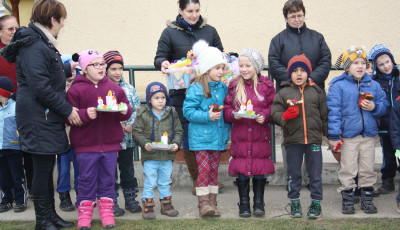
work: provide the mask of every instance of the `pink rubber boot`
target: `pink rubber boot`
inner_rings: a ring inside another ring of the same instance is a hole
[[[78,208],[78,224],[77,226],[79,230],[88,229],[92,228],[91,227],[91,224],[93,211],[94,205],[95,204],[93,201],[83,200],[85,201],[81,201],[80,205]]]
[[[98,201],[98,208],[99,214],[102,224],[103,228],[112,228],[116,226],[114,218],[114,213],[113,209],[114,203],[112,199],[111,198],[103,197]]]

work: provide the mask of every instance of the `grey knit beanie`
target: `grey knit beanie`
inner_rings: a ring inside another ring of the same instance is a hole
[[[263,56],[256,50],[252,48],[246,48],[240,53],[239,58],[242,56],[249,58],[250,61],[253,65],[255,69],[257,74],[259,74],[263,69],[265,64]]]

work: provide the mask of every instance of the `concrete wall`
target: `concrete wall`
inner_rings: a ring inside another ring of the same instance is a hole
[[[152,65],[156,50],[159,37],[165,26],[166,20],[174,20],[178,12],[177,0],[148,0],[144,1],[132,0],[61,0],[66,6],[68,13],[68,17],[59,37],[59,48],[60,52],[69,54],[89,48],[93,48],[103,52],[114,49],[119,50],[123,55],[126,65]],[[395,57],[399,57],[400,48],[398,44],[400,19],[398,15],[400,8],[400,1],[394,0],[354,0],[348,1],[304,0],[306,11],[306,23],[308,27],[316,30],[323,34],[331,50],[334,63],[340,53],[352,45],[365,45],[368,50],[375,44],[383,43],[389,46]],[[233,51],[238,52],[247,47],[253,47],[257,49],[267,58],[270,39],[286,27],[282,11],[284,0],[201,0],[201,13],[218,31],[226,51]],[[139,73],[136,80],[136,86],[140,96],[144,97],[144,87],[150,82],[156,80],[166,81],[160,72],[155,73]],[[22,23],[26,25],[30,14],[30,9],[23,9],[21,13]],[[25,8],[34,1],[22,0],[20,4],[27,4]],[[339,74],[333,72],[330,77]]]

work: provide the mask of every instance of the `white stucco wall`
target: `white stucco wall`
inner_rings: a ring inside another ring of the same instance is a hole
[[[66,6],[68,13],[68,17],[59,37],[59,48],[62,53],[73,53],[89,48],[93,48],[103,52],[110,50],[119,50],[122,54],[127,65],[152,65],[156,50],[159,37],[165,26],[166,20],[174,20],[178,12],[177,0],[61,0]],[[394,0],[353,0],[349,1],[341,0],[304,0],[306,11],[306,23],[308,27],[323,34],[332,53],[332,61],[335,62],[340,53],[352,45],[365,45],[368,50],[374,45],[381,43],[386,44],[392,51],[396,59],[400,58],[400,46],[399,42],[400,34],[400,19],[398,15],[400,11],[400,1]],[[238,52],[247,47],[253,47],[257,49],[267,58],[270,41],[276,34],[285,28],[285,23],[282,13],[282,8],[285,0],[201,0],[201,13],[219,32],[225,51],[233,51]],[[144,88],[150,81],[166,79],[158,72],[156,73],[139,73],[136,80],[137,89],[140,95],[144,97]],[[330,77],[339,74],[333,72]]]

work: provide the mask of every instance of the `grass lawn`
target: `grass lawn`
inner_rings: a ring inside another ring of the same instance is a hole
[[[142,220],[138,221],[122,220],[116,220],[118,227],[115,229],[160,229],[164,230],[169,229],[175,230],[188,229],[209,230],[207,229],[227,230],[231,230],[235,229],[240,230],[267,229],[290,229],[294,230],[301,229],[370,229],[382,229],[387,230],[400,228],[400,219],[379,218],[369,218],[367,219],[337,219],[333,220],[321,219],[317,220],[297,219],[204,219],[182,220],[162,220],[146,221]],[[34,222],[23,222],[9,221],[11,222],[0,221],[0,229],[14,230],[27,229],[34,229]],[[102,229],[99,219],[92,222],[92,229]],[[76,229],[76,224],[74,227],[70,229]]]

